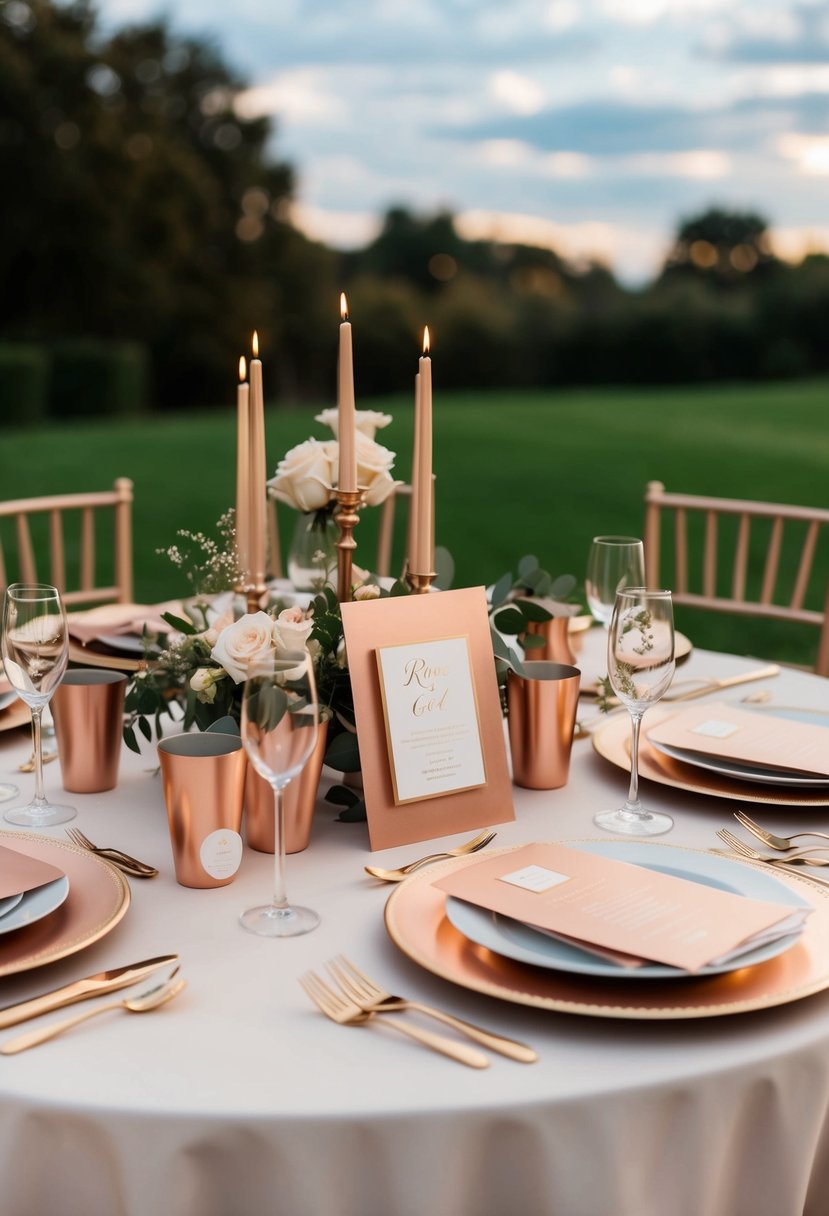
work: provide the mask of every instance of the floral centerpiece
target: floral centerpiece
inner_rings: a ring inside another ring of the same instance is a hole
[[[326,409],[314,419],[332,430],[334,439],[321,440],[311,437],[288,451],[279,463],[275,475],[268,484],[275,498],[300,512],[288,562],[289,577],[298,590],[319,590],[333,579],[336,563],[335,543],[338,535],[333,515],[336,502],[334,495],[339,466],[338,413],[337,409]],[[364,503],[369,506],[379,506],[394,490],[396,483],[391,474],[396,454],[375,441],[375,434],[392,421],[391,416],[377,411],[357,410],[355,416],[356,435],[355,440],[358,485],[364,490]]]

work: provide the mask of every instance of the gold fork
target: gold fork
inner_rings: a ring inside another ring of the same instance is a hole
[[[829,834],[818,831],[806,831],[795,833],[790,836],[779,836],[763,828],[742,811],[736,811],[735,817],[741,825],[758,839],[769,847],[781,851],[786,851],[795,847],[792,842],[800,837],[814,837],[829,840]],[[819,849],[822,846],[814,846]]]
[[[363,1025],[374,1017],[373,1013],[364,1011],[355,1003],[333,989],[312,970],[299,978],[299,983],[312,1001],[323,1014],[340,1025]],[[483,1053],[473,1048],[432,1033],[410,1023],[394,1019],[386,1024],[432,1049],[470,1067],[483,1068],[489,1067],[490,1061]]]
[[[739,846],[742,850],[763,860],[780,861],[802,864],[810,864],[818,866],[824,866],[829,865],[829,858],[820,857],[816,854],[814,849],[806,848],[797,849],[790,852],[784,857],[778,858],[757,852],[753,848],[726,829],[719,829],[716,834],[719,838],[735,849]]]
[[[463,844],[453,849],[424,856],[396,869],[384,869],[380,867],[364,866],[365,872],[371,876],[386,882],[400,882],[415,870],[425,865],[448,858],[472,854],[486,847],[496,836],[495,831],[484,831]]]
[[[344,956],[340,955],[328,964],[329,969],[343,991],[365,1012],[377,1013],[410,1010],[422,1012],[452,1027],[483,1046],[519,1062],[530,1063],[538,1061],[537,1053],[530,1047],[487,1031],[445,1012],[422,1003],[393,995],[381,988]]]
[[[126,872],[135,877],[150,878],[158,875],[158,870],[146,863],[142,862],[118,849],[107,847],[99,847],[95,845],[77,828],[66,829],[66,833],[76,845],[108,860]]]
[[[760,862],[775,868],[797,873],[802,865],[827,865],[829,861],[813,858],[801,858],[795,859],[771,857],[758,852],[729,833],[724,834],[718,831],[717,835],[728,844],[731,851],[727,853],[723,850],[714,850],[714,852],[733,857],[735,853],[744,859]],[[829,886],[829,879],[824,878],[809,874],[809,880],[820,885]]]

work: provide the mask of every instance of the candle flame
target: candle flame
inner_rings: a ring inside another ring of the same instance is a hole
[[[245,356],[241,356],[239,360],[239,366],[238,364],[240,382],[245,382],[247,373]]]
[[[342,321],[348,320],[348,307],[346,295],[343,291],[340,296],[340,312]]]
[[[423,345],[423,354],[428,355],[430,351],[430,335],[428,326],[424,326]]]
[[[258,335],[257,331],[254,330],[252,340],[252,351],[254,359],[259,357],[259,344]]]

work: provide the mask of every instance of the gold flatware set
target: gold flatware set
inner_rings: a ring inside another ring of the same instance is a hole
[[[819,831],[805,831],[794,833],[789,837],[777,835],[762,827],[741,810],[734,814],[738,822],[757,840],[774,851],[763,853],[725,828],[717,830],[716,835],[727,846],[727,850],[711,850],[722,855],[731,856],[737,855],[745,860],[763,863],[775,868],[794,872],[805,866],[829,866],[829,857],[824,855],[829,851],[829,846],[796,847],[792,842],[805,837],[815,837],[829,841],[829,836]],[[809,873],[809,880],[829,886],[829,880]]]
[[[96,974],[70,983],[40,996],[17,1003],[0,1010],[0,1029],[5,1029],[23,1022],[55,1011],[68,1005],[108,994],[133,985],[164,967],[172,966],[173,970],[162,980],[155,979],[151,987],[133,997],[97,1006],[81,1014],[13,1038],[0,1045],[0,1054],[14,1054],[44,1042],[80,1023],[103,1012],[121,1008],[129,1012],[147,1012],[158,1008],[178,995],[186,985],[185,979],[175,979],[179,969],[177,954],[169,954]]]
[[[425,1004],[393,995],[375,983],[341,954],[327,965],[336,984],[336,988],[313,972],[305,973],[299,981],[305,992],[321,1012],[340,1025],[362,1025],[384,1013],[395,1014],[409,1010],[425,1014],[449,1026],[476,1043],[518,1062],[533,1063],[538,1059],[537,1053],[527,1046],[485,1030]],[[490,1060],[483,1052],[452,1039],[426,1031],[414,1023],[393,1016],[386,1024],[432,1049],[470,1067],[487,1068]]]

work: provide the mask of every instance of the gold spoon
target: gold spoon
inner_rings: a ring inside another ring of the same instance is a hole
[[[463,844],[453,849],[425,856],[396,869],[386,869],[368,866],[364,867],[366,873],[382,881],[395,883],[401,881],[416,869],[428,864],[448,858],[462,856],[474,853],[486,847],[495,838],[496,832],[484,831]]]
[[[176,969],[169,978],[162,983],[132,998],[110,1002],[35,1031],[27,1032],[0,1045],[0,1053],[7,1055],[15,1054],[47,1041],[67,1030],[99,1014],[117,1009],[122,1009],[134,1013],[142,1013],[151,1011],[174,999],[186,986],[186,982],[183,978],[175,980]]]

